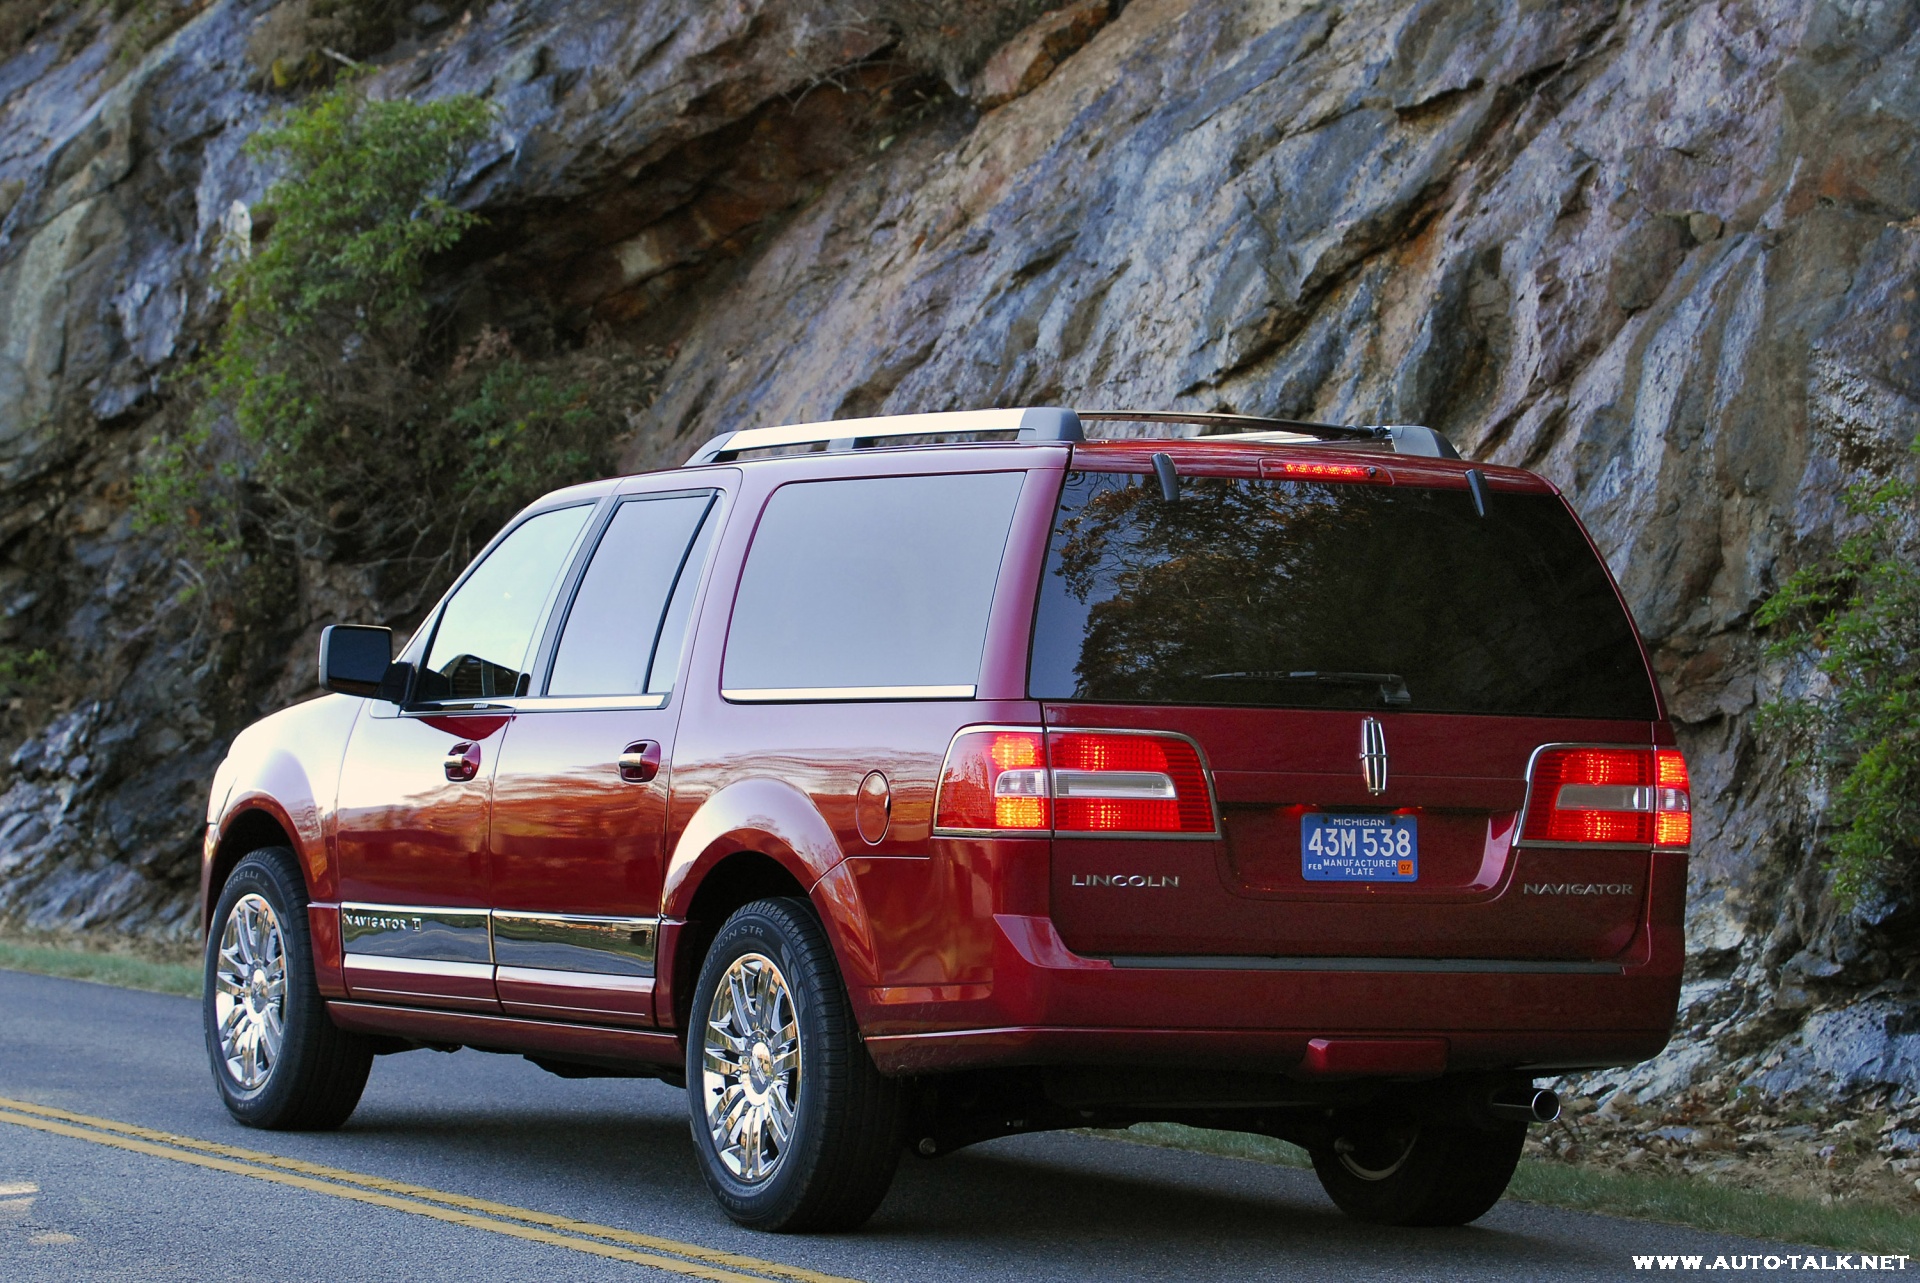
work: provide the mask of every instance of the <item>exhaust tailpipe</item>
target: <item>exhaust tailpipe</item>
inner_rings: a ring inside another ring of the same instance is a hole
[[[1550,1123],[1560,1116],[1560,1103],[1556,1093],[1548,1089],[1520,1088],[1497,1092],[1488,1100],[1487,1109],[1495,1116],[1504,1120],[1528,1123]]]

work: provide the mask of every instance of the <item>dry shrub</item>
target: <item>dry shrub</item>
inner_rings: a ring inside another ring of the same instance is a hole
[[[77,7],[75,0],[0,0],[0,58],[10,57],[24,48],[37,35],[50,27]]]
[[[404,22],[404,5],[396,0],[284,0],[256,23],[248,39],[247,56],[263,83],[282,90],[328,83],[342,66],[335,54],[354,60],[375,54],[392,44]]]
[[[962,86],[993,51],[1044,12],[1059,6],[1065,0],[852,0],[857,19],[886,28],[898,38],[897,52],[903,60],[936,73],[954,87]]]

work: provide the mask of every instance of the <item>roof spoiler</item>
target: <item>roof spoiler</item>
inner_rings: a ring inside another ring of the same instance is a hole
[[[1263,416],[1202,412],[1158,411],[1080,411],[1078,417],[1084,421],[1118,421],[1192,424],[1237,429],[1234,433],[1217,435],[1248,435],[1282,432],[1329,442],[1383,443],[1400,454],[1456,459],[1461,457],[1451,442],[1427,426],[1410,424],[1357,426],[1328,424]]]
[[[731,431],[711,438],[690,456],[683,467],[731,461],[748,451],[802,447],[837,452],[909,437],[966,437],[989,434],[1024,442],[1079,442],[1085,440],[1083,422],[1108,421],[1191,424],[1238,429],[1225,435],[1247,436],[1277,432],[1323,441],[1380,444],[1402,454],[1455,459],[1461,457],[1448,440],[1422,425],[1344,426],[1237,414],[1159,411],[1077,411],[1055,407],[1030,407],[859,418]]]

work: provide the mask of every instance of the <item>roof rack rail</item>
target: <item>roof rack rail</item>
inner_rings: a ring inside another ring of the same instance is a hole
[[[1079,442],[1085,440],[1082,421],[1125,421],[1193,424],[1239,428],[1245,436],[1267,431],[1283,431],[1331,442],[1375,443],[1404,454],[1457,459],[1459,455],[1450,442],[1431,429],[1420,425],[1345,426],[1224,413],[1157,411],[1077,411],[1055,407],[1032,407],[885,416],[736,430],[717,435],[696,450],[683,466],[733,461],[745,452],[811,446],[832,452],[853,450],[865,443],[899,438],[1007,434],[1022,442]]]
[[[864,441],[911,436],[934,436],[1013,432],[1017,441],[1077,442],[1085,439],[1079,417],[1070,409],[1038,407],[912,414],[849,419],[795,425],[736,430],[716,436],[699,448],[682,466],[731,461],[744,451],[819,444],[829,451],[852,450]]]

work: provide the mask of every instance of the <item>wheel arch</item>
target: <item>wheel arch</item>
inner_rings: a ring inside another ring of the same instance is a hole
[[[208,859],[200,910],[200,923],[203,934],[209,927],[213,911],[226,882],[241,861],[254,851],[277,846],[290,848],[299,857],[300,847],[294,838],[291,826],[277,808],[256,800],[231,810],[219,830]],[[304,874],[307,861],[301,860]]]
[[[761,899],[795,897],[809,900],[808,891],[786,865],[761,851],[745,849],[732,852],[711,866],[695,887],[675,939],[673,958],[661,960],[672,969],[673,1026],[686,1029],[698,971],[715,936],[728,917],[745,905]]]
[[[785,781],[759,778],[735,782],[707,799],[682,831],[665,873],[661,910],[663,921],[658,969],[674,1028],[685,1028],[697,974],[713,936],[735,910],[757,899],[790,896],[806,899],[824,926],[845,983],[853,990],[871,983],[872,951],[864,913],[828,880],[845,857],[830,827],[809,796]]]
[[[335,899],[336,883],[325,825],[336,796],[340,769],[352,726],[367,701],[341,695],[327,695],[277,712],[239,732],[215,777],[201,868],[201,922],[204,929],[230,872],[249,852],[277,844],[290,848],[299,862],[309,897],[322,903]]]

